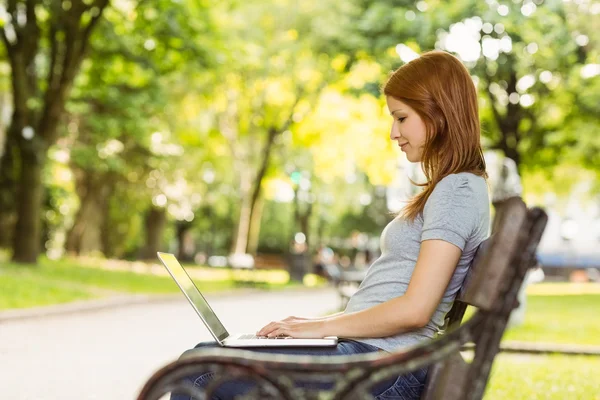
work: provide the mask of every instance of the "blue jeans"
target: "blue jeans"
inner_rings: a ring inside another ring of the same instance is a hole
[[[370,391],[376,400],[419,400],[424,387],[427,373],[426,368],[378,383]],[[377,347],[368,344],[346,339],[341,339],[336,347],[310,348],[293,347],[281,348],[251,348],[245,349],[258,352],[276,354],[305,355],[323,356],[334,355],[345,355],[369,353],[380,351]],[[249,381],[230,381],[220,386],[214,393],[212,400],[228,400],[244,393],[253,388],[254,384]],[[188,378],[195,386],[204,387],[214,378],[214,373],[209,372],[197,376]],[[196,348],[221,348],[216,342],[206,342],[197,344]],[[181,394],[173,393],[170,400],[190,400],[189,396]],[[186,355],[193,354],[195,349],[183,353]],[[327,385],[322,389],[330,389],[334,385]],[[303,387],[302,382],[296,382],[296,386]]]

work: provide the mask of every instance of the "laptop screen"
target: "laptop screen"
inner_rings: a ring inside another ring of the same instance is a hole
[[[220,341],[224,340],[229,334],[207,302],[184,269],[180,264],[174,255],[165,253],[158,253],[158,256],[180,288],[203,320],[215,338]]]

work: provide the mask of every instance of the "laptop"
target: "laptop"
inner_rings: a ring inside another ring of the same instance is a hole
[[[158,252],[158,257],[168,271],[198,315],[204,323],[212,335],[219,344],[224,347],[331,347],[336,346],[338,342],[338,338],[334,336],[330,336],[323,338],[306,339],[292,338],[288,336],[282,336],[274,338],[259,337],[254,334],[230,334],[220,321],[219,319],[190,277],[173,254],[164,253]]]

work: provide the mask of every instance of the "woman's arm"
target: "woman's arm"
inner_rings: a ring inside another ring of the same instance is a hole
[[[304,317],[290,316],[282,320],[282,322],[304,321],[321,321],[341,315],[345,312],[343,311],[329,315],[318,317]]]
[[[368,338],[389,336],[423,327],[428,323],[437,308],[450,281],[461,255],[461,249],[452,244],[442,240],[427,240],[422,242],[417,262],[408,287],[405,294],[365,310],[333,317],[323,320],[323,336],[362,337]]]
[[[258,334],[271,336],[286,335],[298,338],[310,338],[330,336],[364,338],[386,337],[419,328],[427,324],[438,306],[449,283],[461,255],[461,249],[454,245],[442,240],[427,240],[422,242],[418,259],[407,290],[405,294],[365,310],[352,313],[339,313],[335,315],[318,319],[280,321],[271,323],[259,330]]]

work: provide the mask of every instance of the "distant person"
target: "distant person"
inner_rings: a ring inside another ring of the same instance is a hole
[[[492,194],[491,199],[492,204],[496,210],[503,202],[512,197],[522,195],[522,185],[520,176],[515,161],[496,152],[486,152],[486,161],[490,175],[489,180]]]
[[[321,338],[335,335],[341,339],[336,348],[288,348],[256,350],[271,353],[322,355],[341,355],[396,351],[431,340],[442,325],[460,287],[478,246],[489,234],[490,207],[488,193],[486,167],[481,148],[477,92],[469,72],[459,60],[447,52],[433,51],[424,54],[393,72],[382,88],[392,120],[390,138],[412,163],[421,163],[427,180],[422,186],[423,190],[412,198],[397,217],[385,227],[381,239],[381,256],[371,264],[363,281],[343,312],[320,318],[289,317],[258,329],[257,335],[272,337],[284,335],[300,338]],[[371,391],[376,399],[419,399],[426,380],[427,367],[377,384]],[[233,398],[233,394],[247,391],[253,385],[240,380],[222,385],[216,392],[219,399]],[[198,376],[189,377],[191,383],[201,386],[206,385],[216,377],[208,372]],[[215,342],[198,344],[198,348],[219,347]],[[176,394],[171,399],[189,399],[189,396]]]

